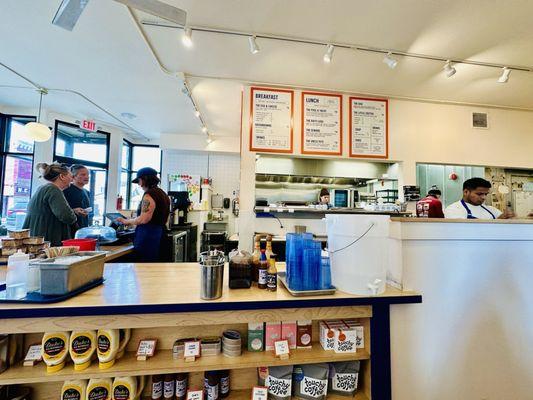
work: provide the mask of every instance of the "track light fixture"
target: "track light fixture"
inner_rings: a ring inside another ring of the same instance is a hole
[[[452,65],[451,60],[447,60],[443,68],[443,69],[445,73],[448,78],[452,77],[456,72],[456,70],[454,66]]]
[[[201,117],[200,116],[200,112],[197,110],[196,109],[194,113],[197,118]]]
[[[209,134],[206,139],[206,143],[209,144],[213,142],[213,140],[211,136]]]
[[[503,67],[502,69],[502,73],[498,80],[498,83],[506,83],[508,82],[511,71],[512,70],[507,67]]]
[[[383,61],[390,69],[394,69],[396,66],[398,62],[395,58],[392,57],[392,52],[388,52],[384,58]]]
[[[330,63],[332,60],[332,58],[334,50],[334,46],[330,44],[328,45],[327,46],[326,51],[323,57],[323,61],[327,63]]]
[[[187,27],[185,27],[183,31],[182,39],[182,43],[187,47],[190,48],[193,46],[192,35],[192,29]]]
[[[201,128],[203,133],[207,133],[208,131],[206,126],[204,126]]]
[[[256,36],[254,35],[255,36],[251,36],[248,38],[249,42],[250,51],[252,54],[256,54],[259,53],[260,49],[256,41]]]

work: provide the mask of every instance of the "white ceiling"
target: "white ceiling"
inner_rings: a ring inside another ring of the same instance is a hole
[[[337,49],[330,65],[322,63],[323,47],[258,39],[262,51],[256,55],[249,54],[247,38],[194,32],[194,48],[186,49],[181,44],[178,30],[144,26],[145,30],[167,69],[199,76],[230,78],[235,80],[192,78],[190,84],[210,131],[215,135],[239,135],[241,81],[258,81],[357,92],[528,108],[533,108],[533,73],[513,71],[508,84],[496,84],[499,70],[458,64],[456,75],[448,80],[442,73],[442,62],[402,58],[395,70],[388,69],[381,61],[382,55]],[[189,24],[249,32],[303,37],[325,41],[350,43],[453,58],[463,58],[502,64],[533,65],[533,0],[376,0],[372,1],[338,0],[164,0],[187,11]],[[125,7],[111,0],[91,0],[72,33],[50,24],[61,0],[1,0],[0,10],[0,60],[45,87],[67,88],[79,91],[118,116],[125,111],[139,116],[129,123],[148,136],[157,138],[160,133],[201,134],[199,122],[194,116],[191,104],[179,89],[179,81],[159,69],[137,31]],[[71,94],[53,93],[45,97],[45,107],[80,118],[89,117],[104,122],[114,122],[85,101]],[[0,87],[0,104],[29,107],[36,106],[38,99],[34,91]],[[0,85],[28,85],[18,77],[0,68]],[[155,19],[139,12],[138,19]]]

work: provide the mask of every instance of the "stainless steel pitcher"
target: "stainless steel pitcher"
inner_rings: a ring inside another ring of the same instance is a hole
[[[222,296],[223,288],[223,276],[225,259],[224,252],[217,250],[200,253],[201,285],[201,298],[205,300],[211,300],[219,298]]]

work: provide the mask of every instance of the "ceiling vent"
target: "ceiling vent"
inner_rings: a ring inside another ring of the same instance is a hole
[[[488,129],[488,113],[474,112],[472,114],[472,126],[473,128],[477,128]]]

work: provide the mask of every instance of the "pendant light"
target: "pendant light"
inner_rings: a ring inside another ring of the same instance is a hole
[[[37,122],[30,122],[25,125],[26,134],[28,138],[37,142],[44,142],[50,139],[52,135],[51,131],[47,125],[40,123],[41,112],[43,95],[48,93],[46,90],[42,88],[38,90],[40,94],[40,99],[38,115]]]

